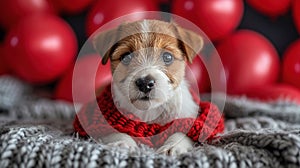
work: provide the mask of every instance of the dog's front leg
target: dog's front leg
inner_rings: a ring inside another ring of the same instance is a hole
[[[103,143],[108,145],[110,146],[114,146],[126,148],[133,148],[137,147],[137,144],[132,137],[124,133],[113,133],[101,138],[101,139]]]
[[[193,147],[194,142],[188,137],[184,134],[180,132],[178,132],[174,134],[167,139],[163,146],[160,147],[157,151],[157,153],[160,153],[173,156],[183,154],[181,153],[185,153],[192,149]]]

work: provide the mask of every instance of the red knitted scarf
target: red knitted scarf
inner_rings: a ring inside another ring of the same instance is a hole
[[[208,102],[200,102],[197,96],[193,95],[195,102],[197,102],[199,106],[199,113],[197,118],[188,118],[176,119],[169,123],[162,125],[155,123],[148,124],[148,123],[140,121],[139,118],[131,114],[122,115],[125,113],[119,112],[114,103],[111,93],[111,87],[108,86],[97,99],[97,103],[90,103],[82,107],[81,111],[76,116],[73,125],[75,130],[80,136],[85,137],[91,136],[96,139],[114,132],[119,132],[128,134],[137,141],[148,145],[152,147],[157,146],[161,146],[169,136],[177,132],[183,132],[194,141],[202,142],[206,140],[209,140],[219,133],[223,132],[224,128],[224,122],[221,114],[216,106]]]

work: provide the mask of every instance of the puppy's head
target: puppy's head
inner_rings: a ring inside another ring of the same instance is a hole
[[[154,20],[144,20],[120,25],[118,28],[101,33],[94,37],[94,46],[99,53],[103,56],[102,60],[102,64],[106,64],[110,58],[113,77],[113,85],[117,87],[117,91],[121,93],[125,97],[127,102],[140,110],[148,110],[159,106],[167,102],[173,96],[175,91],[184,79],[186,61],[191,62],[198,51],[202,48],[203,42],[200,36],[193,32],[182,28],[173,23]]]

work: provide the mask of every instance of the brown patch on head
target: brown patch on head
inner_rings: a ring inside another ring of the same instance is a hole
[[[190,63],[192,63],[193,58],[197,55],[203,47],[203,41],[202,37],[195,33],[189,30],[176,26],[177,33],[177,37],[179,41],[180,47],[183,52]]]

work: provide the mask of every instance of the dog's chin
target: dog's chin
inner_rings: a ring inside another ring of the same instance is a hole
[[[152,98],[148,96],[142,96],[144,97],[134,98],[136,99],[131,99],[131,102],[133,106],[139,110],[141,110],[145,111],[153,109],[158,107],[164,102],[161,102],[161,100],[154,98]]]

